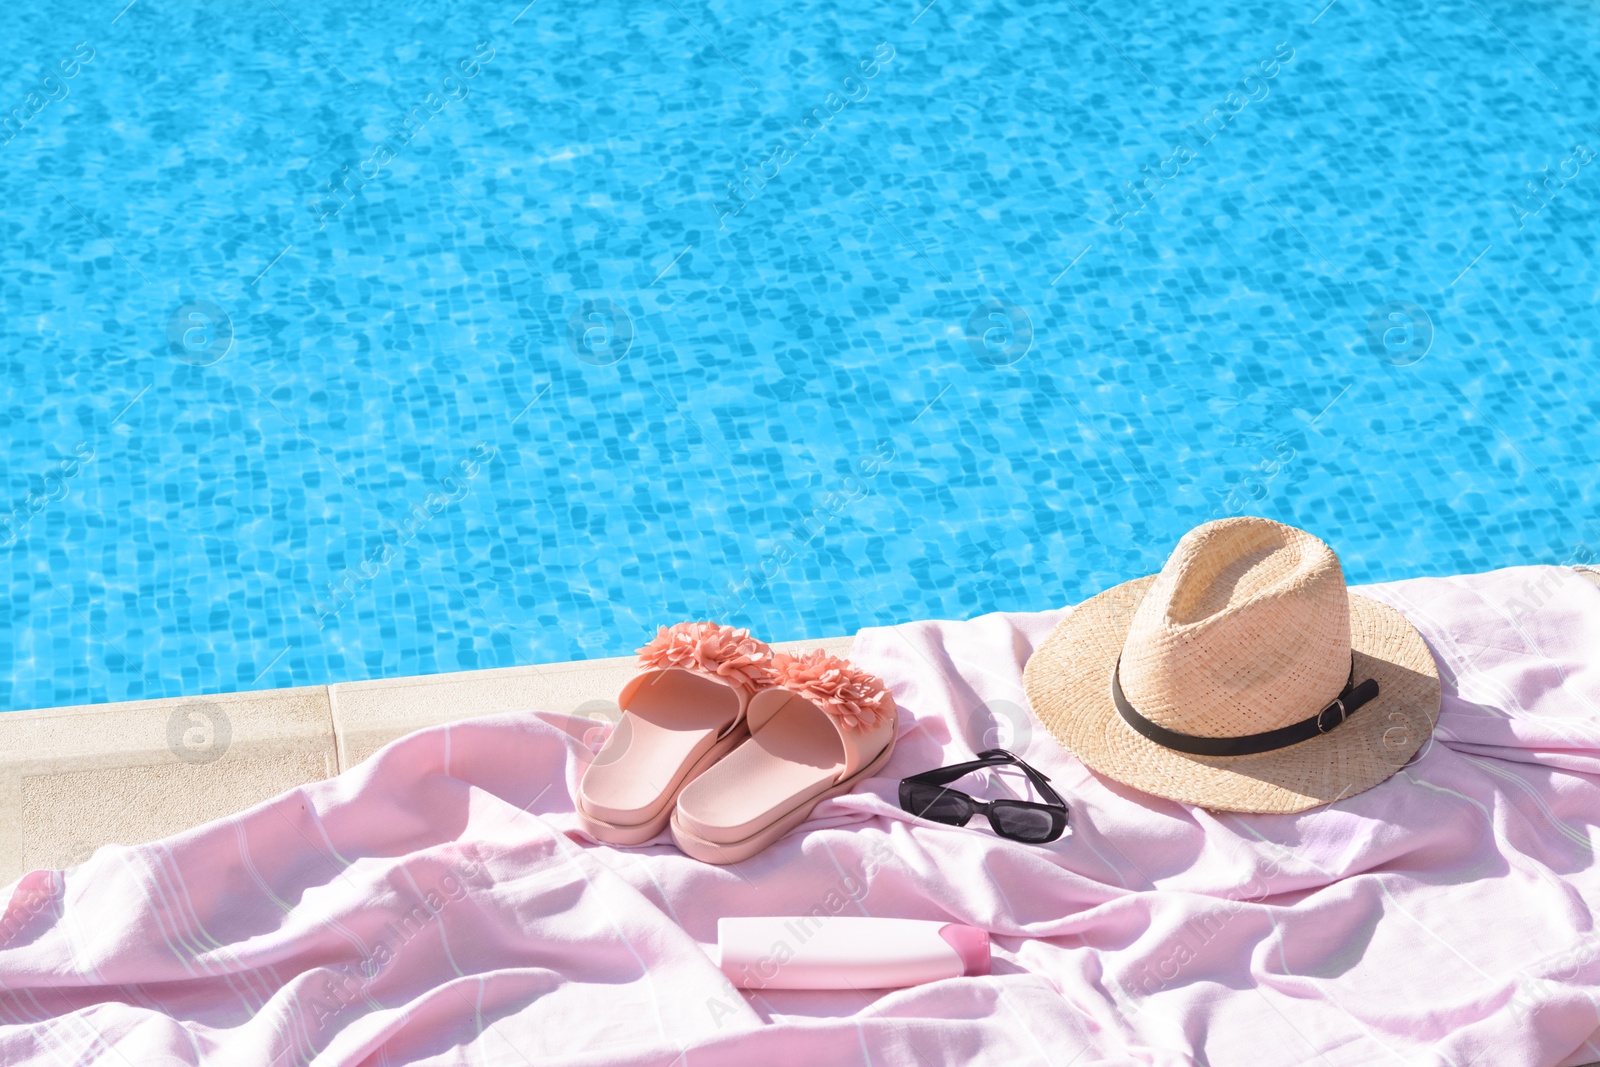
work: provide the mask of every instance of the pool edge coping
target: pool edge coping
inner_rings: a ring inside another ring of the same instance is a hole
[[[633,657],[613,657],[272,689],[18,710],[0,714],[0,887],[32,869],[71,867],[105,844],[135,844],[163,837],[244,809],[294,787],[330,778],[362,762],[385,744],[415,730],[452,721],[529,708],[575,713],[591,702],[598,721],[615,707],[614,697],[635,666]],[[779,651],[821,647],[840,655],[848,654],[853,635],[773,643]]]

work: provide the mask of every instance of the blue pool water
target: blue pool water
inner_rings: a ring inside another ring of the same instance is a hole
[[[1333,544],[1354,582],[1595,557],[1600,282],[1600,13],[1581,3],[1190,0],[1138,7],[1107,0],[639,3],[199,4],[97,0],[66,8],[20,5],[1,14],[12,58],[0,87],[3,458],[0,707],[13,708],[293,685],[628,653],[661,623],[709,614],[775,639],[848,633],[865,624],[1058,606],[1157,567],[1183,531],[1216,515],[1256,512],[1307,527]]]

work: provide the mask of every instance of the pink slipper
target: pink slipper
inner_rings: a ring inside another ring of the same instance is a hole
[[[575,804],[583,828],[598,840],[619,845],[643,844],[664,830],[680,790],[746,738],[745,716],[752,697],[772,681],[773,653],[765,643],[750,637],[747,631],[707,622],[684,622],[660,629],[656,637],[639,651],[641,672],[626,683],[617,700],[624,713],[582,777]]]
[[[806,819],[819,801],[848,791],[883,767],[893,748],[897,724],[896,704],[881,680],[843,660],[816,649],[797,658],[779,652],[773,657],[774,686],[757,693],[748,706],[749,739],[682,790],[670,819],[674,840],[686,854],[712,864],[736,863],[764,849]]]

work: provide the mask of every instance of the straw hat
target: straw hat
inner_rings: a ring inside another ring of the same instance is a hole
[[[1295,813],[1361,792],[1387,779],[1408,762],[1429,737],[1439,714],[1438,668],[1420,634],[1394,608],[1346,590],[1340,563],[1330,546],[1304,531],[1262,518],[1241,517],[1208,522],[1184,535],[1159,574],[1118,585],[1076,606],[1029,658],[1023,677],[1034,712],[1055,737],[1093,771],[1145,792],[1213,810]]]

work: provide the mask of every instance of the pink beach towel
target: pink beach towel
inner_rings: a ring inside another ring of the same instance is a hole
[[[855,658],[890,682],[904,711],[903,736],[886,774],[858,793],[821,805],[804,828],[735,869],[699,865],[663,842],[632,851],[594,845],[577,829],[569,794],[590,750],[579,739],[588,721],[536,710],[414,733],[341,777],[295,790],[243,813],[146,846],[105,848],[76,869],[31,872],[0,897],[0,1064],[437,1064],[937,1065],[1436,1064],[1544,1067],[1600,1060],[1600,943],[1592,919],[1600,894],[1594,848],[1600,793],[1600,590],[1564,569],[1529,567],[1464,578],[1416,580],[1366,588],[1415,622],[1439,660],[1445,698],[1437,737],[1416,762],[1373,790],[1298,816],[1219,815],[1144,796],[1086,773],[1024,710],[1021,667],[1061,611],[865,630]],[[707,958],[718,916],[817,912],[952,919],[993,932],[995,974],[891,992],[737,992]],[[1046,847],[1007,843],[983,828],[917,824],[893,802],[896,780],[999,742],[1049,774],[1073,807],[1071,834]]]

